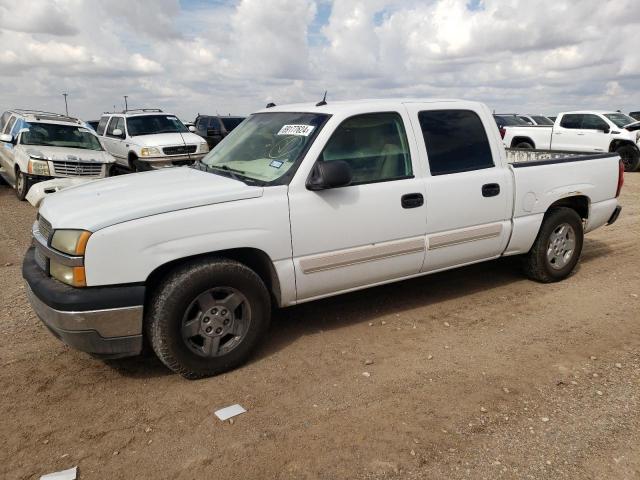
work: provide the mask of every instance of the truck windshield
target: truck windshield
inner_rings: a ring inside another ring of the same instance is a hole
[[[308,147],[309,147],[328,118],[327,114],[279,112],[254,114],[232,131],[229,135],[204,157],[201,162],[210,171],[242,180],[247,180],[265,184],[277,181],[295,167]]]
[[[620,113],[612,113],[610,114],[605,114],[604,116],[615,124],[616,126],[621,128],[632,123],[637,122],[637,120],[627,115]]]
[[[42,123],[25,123],[23,127],[29,130],[23,132],[21,136],[21,143],[25,145],[63,147],[102,151],[102,147],[96,135],[87,128],[77,126]]]
[[[145,115],[127,118],[127,127],[130,136],[138,136],[165,133],[187,133],[188,129],[184,125],[176,116],[166,115]]]

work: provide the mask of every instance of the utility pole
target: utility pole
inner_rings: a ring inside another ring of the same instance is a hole
[[[125,111],[129,110],[128,109],[128,105],[127,101],[128,95],[124,95],[125,107]]]
[[[67,117],[68,115],[68,108],[67,99],[68,93],[62,93],[63,97],[64,97],[65,105],[65,110]]]

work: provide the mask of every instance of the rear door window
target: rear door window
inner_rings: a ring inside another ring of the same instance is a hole
[[[348,163],[352,172],[352,185],[371,183],[412,177],[412,166],[406,134],[401,116],[395,112],[385,112],[353,116],[343,121],[335,130],[324,148],[319,160],[327,162],[339,160]]]
[[[581,114],[564,114],[561,120],[560,126],[567,129],[581,129],[582,125],[583,115]]]
[[[475,112],[467,110],[434,110],[419,112],[418,116],[427,152],[431,175],[443,175],[489,168],[494,167],[489,141],[483,124],[479,116]]]

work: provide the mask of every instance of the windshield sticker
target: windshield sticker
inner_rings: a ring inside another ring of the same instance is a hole
[[[274,168],[280,168],[284,163],[283,161],[273,160],[272,160],[269,165],[270,166]]]
[[[309,125],[284,125],[276,135],[290,135],[307,136],[314,130],[315,126]]]

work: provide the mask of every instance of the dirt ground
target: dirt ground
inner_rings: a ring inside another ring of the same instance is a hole
[[[621,202],[625,208],[617,224],[588,234],[578,271],[566,281],[548,286],[523,279],[514,260],[501,260],[291,308],[277,313],[265,342],[249,364],[229,374],[193,382],[170,373],[153,357],[104,362],[65,347],[40,324],[27,303],[19,269],[35,212],[29,204],[17,201],[9,187],[0,186],[0,425],[1,429],[0,478],[37,479],[42,474],[78,465],[80,479],[418,479],[496,479],[640,479],[640,173],[627,174]],[[231,423],[219,421],[212,412],[238,402],[249,411]]]

